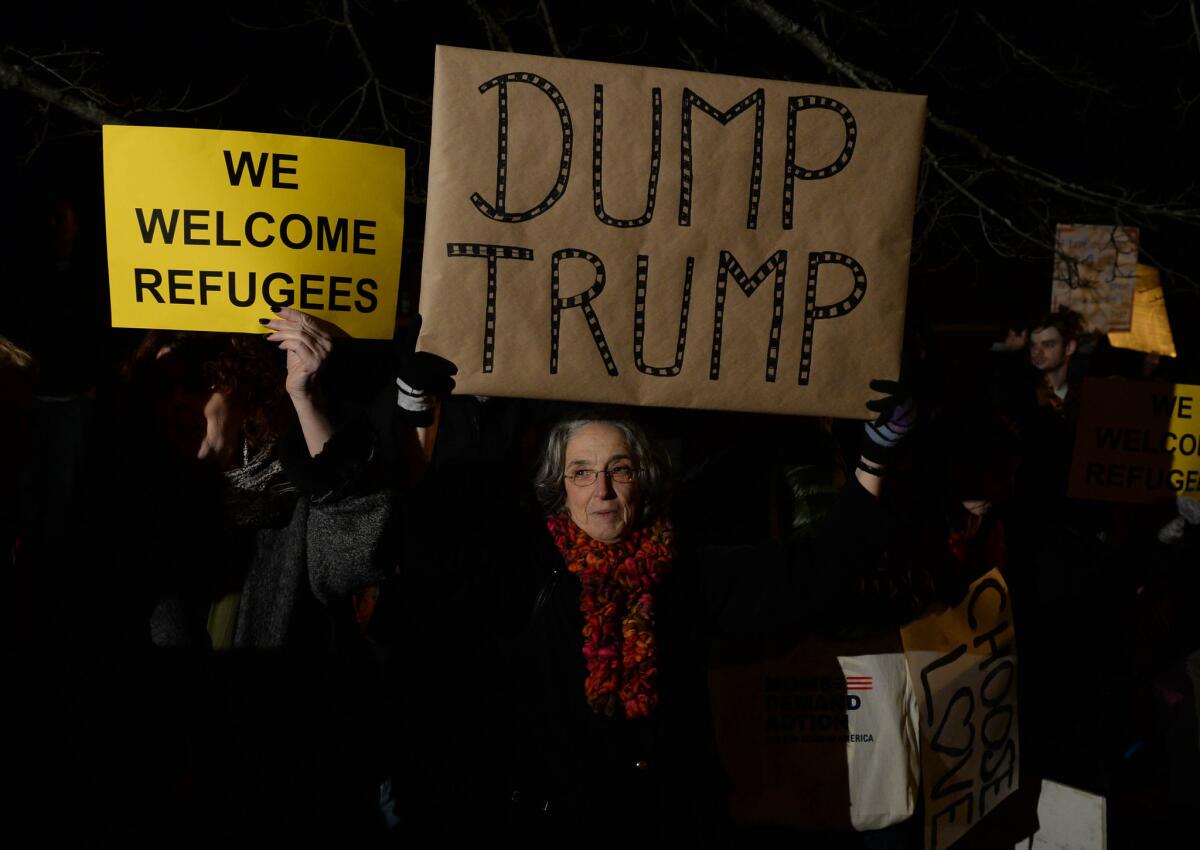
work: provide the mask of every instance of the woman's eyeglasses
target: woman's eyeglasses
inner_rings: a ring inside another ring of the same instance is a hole
[[[608,470],[576,469],[567,473],[564,478],[577,486],[592,486],[599,476],[603,475],[613,483],[628,484],[633,482],[637,476],[638,470],[631,466],[618,466]]]

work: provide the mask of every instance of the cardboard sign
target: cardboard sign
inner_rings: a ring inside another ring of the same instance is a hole
[[[1136,278],[1133,298],[1132,321],[1128,331],[1110,331],[1107,336],[1110,344],[1114,347],[1171,357],[1176,357],[1176,351],[1158,269],[1139,263],[1136,268]]]
[[[926,850],[941,850],[960,838],[1018,787],[1018,735],[1016,661],[1012,608],[1007,588],[998,570],[993,570],[973,583],[962,603],[955,608],[923,618],[902,629],[901,635],[921,714],[921,755],[925,821],[924,837]]]
[[[1109,501],[1146,503],[1172,500],[1177,495],[1200,495],[1200,386],[1112,379],[1087,379],[1084,384],[1068,487],[1070,497]]]
[[[459,389],[467,393],[865,418],[869,380],[898,374],[917,172],[925,117],[924,97],[513,54],[439,47],[436,60],[429,188],[420,310],[424,318],[419,347],[456,361]]]
[[[404,150],[354,142],[243,132],[107,125],[103,130],[106,223],[113,327],[260,333],[259,317],[269,317],[271,306],[290,306],[328,320],[353,337],[391,339],[394,327],[403,231]]]
[[[1059,224],[1056,231],[1056,252],[1051,309],[1066,306],[1082,314],[1089,330],[1099,332],[1131,329],[1139,232],[1137,228],[1100,225]]]

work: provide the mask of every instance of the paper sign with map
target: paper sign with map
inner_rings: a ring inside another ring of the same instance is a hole
[[[1101,225],[1059,224],[1056,233],[1056,248],[1051,308],[1068,307],[1082,314],[1087,328],[1092,331],[1128,330],[1131,326],[1139,233],[1138,228]]]

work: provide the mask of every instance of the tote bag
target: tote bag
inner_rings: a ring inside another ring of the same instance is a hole
[[[715,648],[709,672],[711,701],[720,757],[734,785],[730,803],[731,817],[745,824],[819,830],[874,830],[905,820],[913,815],[919,790],[919,713],[899,635],[853,641],[760,639],[723,642]]]

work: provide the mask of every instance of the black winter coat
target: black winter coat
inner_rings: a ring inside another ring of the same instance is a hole
[[[429,614],[409,605],[392,621],[402,620],[391,676],[403,721],[393,781],[406,834],[437,834],[439,841],[493,842],[503,834],[508,846],[729,846],[726,802],[729,785],[717,757],[709,706],[707,674],[711,641],[716,635],[790,632],[848,599],[862,569],[878,562],[882,544],[882,512],[876,501],[853,482],[846,488],[824,534],[819,539],[716,549],[681,545],[677,562],[656,595],[655,635],[659,645],[658,706],[650,719],[611,719],[594,713],[585,699],[579,578],[567,571],[543,524],[491,528],[483,554],[461,540],[445,542],[475,562],[404,575],[391,597],[435,599],[443,628],[436,635],[443,651],[429,653],[430,643],[412,646]],[[420,697],[405,692],[420,682]]]

